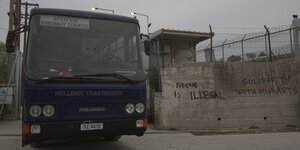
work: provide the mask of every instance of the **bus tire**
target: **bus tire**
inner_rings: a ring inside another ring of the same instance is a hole
[[[33,142],[29,145],[34,148],[38,148],[44,146],[45,142],[43,141],[39,141],[37,142]]]
[[[111,141],[112,142],[117,141],[122,137],[120,136],[108,136],[104,137],[105,141]]]
[[[144,133],[141,133],[139,134],[135,135],[139,137],[144,136]]]

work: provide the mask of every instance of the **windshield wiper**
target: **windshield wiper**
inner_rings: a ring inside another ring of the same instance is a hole
[[[78,75],[74,75],[71,77],[64,76],[60,76],[52,77],[41,80],[41,82],[47,82],[59,79],[95,79],[93,78],[89,78],[92,77],[115,77],[115,78],[124,80],[128,81],[132,83],[136,82],[130,79],[125,76],[118,73],[98,73],[96,74],[88,74]]]
[[[76,75],[72,76],[76,78],[92,77],[114,77],[120,79],[126,80],[132,83],[136,82],[123,75],[118,73],[97,73],[96,74],[92,74]]]
[[[57,77],[53,77],[42,79],[41,82],[46,82],[55,80],[60,79],[83,79],[79,77],[73,77],[75,76],[70,77],[56,76]]]

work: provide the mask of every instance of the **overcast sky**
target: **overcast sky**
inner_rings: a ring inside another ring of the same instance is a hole
[[[269,27],[277,27],[283,25],[291,24],[293,14],[300,15],[300,0],[183,0],[179,1],[171,0],[28,0],[28,2],[39,4],[41,8],[61,8],[83,10],[90,11],[91,7],[96,7],[108,9],[113,9],[117,15],[131,16],[130,12],[136,12],[148,15],[151,23],[150,32],[154,32],[162,28],[181,30],[187,30],[205,32],[209,32],[209,24],[211,24],[215,33],[245,33],[263,31],[266,24]],[[8,18],[7,13],[9,9],[9,0],[0,0],[0,41],[5,41],[8,25]],[[140,22],[142,32],[146,34],[146,17],[137,16]],[[25,0],[21,2],[26,2]]]

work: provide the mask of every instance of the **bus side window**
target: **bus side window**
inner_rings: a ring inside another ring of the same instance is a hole
[[[297,31],[298,37],[298,45],[300,48],[300,30]]]
[[[131,37],[133,38],[129,38],[128,45],[129,43],[129,52],[130,58],[129,56],[130,62],[134,62],[137,61],[137,45],[136,41],[137,43],[136,36]]]

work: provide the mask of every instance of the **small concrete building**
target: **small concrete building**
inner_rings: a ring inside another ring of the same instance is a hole
[[[159,51],[160,56],[155,56],[155,57],[159,58],[160,66],[164,68],[165,67],[172,66],[170,67],[175,67],[188,62],[195,62],[196,60],[196,45],[200,42],[208,39],[212,36],[211,35],[210,33],[199,32],[185,31],[176,30],[160,29],[150,35],[151,41],[153,41],[153,52],[157,52]]]
[[[210,38],[214,35],[214,33],[210,34],[211,33],[197,32],[187,31],[175,30],[161,29],[149,35],[150,37],[152,46],[152,50],[150,51],[149,62],[149,69],[148,71],[150,86],[150,101],[148,104],[149,117],[150,121],[153,116],[153,110],[154,100],[153,95],[154,91],[157,92],[161,91],[161,83],[160,78],[161,80],[160,72],[161,68],[176,67],[186,63],[192,62],[196,62],[196,45],[200,42],[206,40]]]
[[[177,30],[161,29],[149,35],[152,43],[152,49],[150,53],[149,60],[149,74],[151,89],[155,89],[155,91],[160,91],[160,75],[159,73],[161,68],[170,67],[176,67],[189,62],[196,62],[196,45],[200,42],[206,40],[210,38],[214,35],[214,33],[210,34],[210,33],[199,32],[185,31]]]

